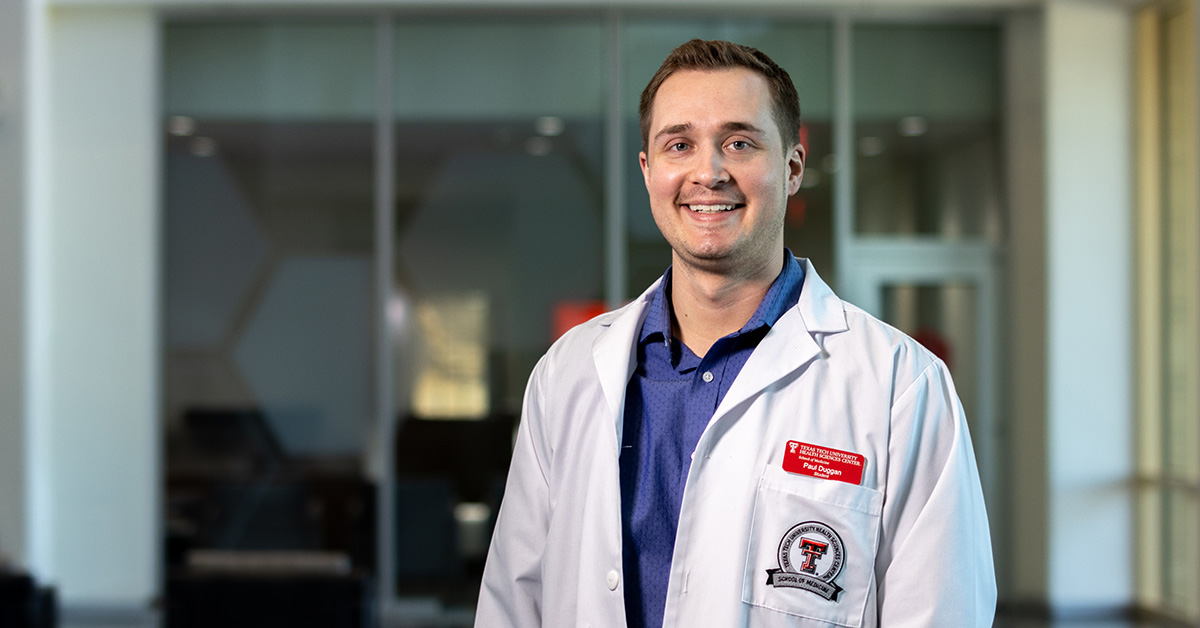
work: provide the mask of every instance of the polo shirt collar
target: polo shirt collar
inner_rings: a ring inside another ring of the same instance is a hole
[[[789,249],[785,248],[783,268],[770,287],[754,313],[742,328],[735,334],[742,334],[764,326],[772,326],[792,307],[798,302],[804,279],[804,270],[799,264]],[[639,338],[639,345],[654,340],[659,340],[670,344],[673,339],[671,335],[671,316],[670,291],[672,279],[672,267],[668,267],[650,301]]]

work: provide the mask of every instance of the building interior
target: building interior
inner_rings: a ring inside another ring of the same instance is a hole
[[[0,574],[33,587],[26,624],[83,628],[240,625],[470,627],[529,371],[554,340],[572,326],[635,298],[668,267],[671,251],[654,225],[639,167],[638,95],[669,50],[690,38],[727,39],[762,49],[788,71],[800,93],[807,166],[801,189],[788,203],[784,239],[844,298],[913,336],[949,365],[968,418],[989,514],[999,593],[996,627],[1200,627],[1200,20],[1194,0],[664,0],[643,3],[588,0],[367,0],[4,0],[0,5]]]

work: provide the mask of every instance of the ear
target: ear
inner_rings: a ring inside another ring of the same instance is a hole
[[[804,146],[800,143],[796,143],[791,149],[788,154],[788,173],[787,192],[788,196],[794,195],[798,190],[802,181],[804,172],[806,153]]]
[[[639,164],[644,178],[644,182],[648,190],[650,186],[649,177],[648,155],[644,150],[639,153]]]

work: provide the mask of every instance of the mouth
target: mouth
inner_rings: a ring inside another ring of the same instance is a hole
[[[744,207],[744,204],[738,203],[728,203],[724,204],[686,204],[683,206],[695,213],[701,213],[712,214],[732,211]]]

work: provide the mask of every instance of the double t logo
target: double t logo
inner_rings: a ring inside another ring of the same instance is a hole
[[[800,551],[805,557],[804,561],[800,566],[800,570],[805,573],[816,574],[816,561],[827,553],[828,548],[828,544],[806,538],[802,538],[800,545]]]

